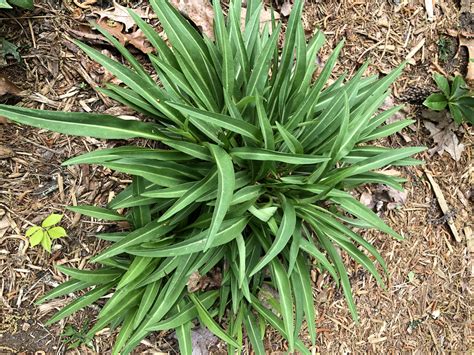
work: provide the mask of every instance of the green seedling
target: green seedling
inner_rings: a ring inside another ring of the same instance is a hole
[[[41,244],[44,249],[50,253],[51,253],[52,240],[67,236],[67,234],[64,228],[56,225],[60,222],[64,215],[56,214],[51,214],[42,222],[41,226],[33,226],[29,228],[26,232],[26,237],[28,237],[30,241],[30,245],[33,247],[37,245]]]
[[[441,92],[431,94],[422,104],[435,111],[449,110],[455,122],[459,124],[465,121],[465,122],[474,123],[474,97],[473,92],[468,89],[466,84],[461,76],[456,76],[450,84],[447,78],[440,74],[435,73],[433,78]]]

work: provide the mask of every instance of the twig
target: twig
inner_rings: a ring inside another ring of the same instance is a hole
[[[438,184],[430,173],[425,169],[424,171],[433,189],[433,190],[438,202],[441,209],[444,214],[447,215],[449,211],[449,207],[446,201],[443,193],[441,189]],[[448,218],[447,221],[449,227],[454,237],[457,242],[461,242],[461,239],[452,219],[453,218]]]

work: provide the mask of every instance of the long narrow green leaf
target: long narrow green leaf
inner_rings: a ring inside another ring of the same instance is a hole
[[[231,157],[221,148],[215,145],[209,145],[209,149],[216,163],[218,178],[218,187],[216,203],[213,214],[211,225],[209,229],[208,236],[206,243],[205,250],[207,250],[213,243],[219,229],[231,204],[235,187],[235,175]]]

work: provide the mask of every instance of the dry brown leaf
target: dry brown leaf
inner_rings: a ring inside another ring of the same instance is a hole
[[[214,14],[212,6],[208,0],[171,0],[171,4],[179,11],[184,15],[190,19],[201,31],[205,35],[212,39],[214,38],[213,29],[213,22]]]
[[[18,95],[21,91],[17,86],[8,79],[2,75],[0,73],[0,96],[2,96],[8,94],[14,95]]]
[[[113,2],[114,6],[113,10],[98,11],[94,11],[93,13],[99,15],[101,20],[107,18],[120,23],[124,25],[127,32],[136,24],[133,19],[129,14],[127,8],[121,5],[114,1]],[[149,18],[149,16],[143,11],[139,9],[133,9],[134,12],[142,18]]]
[[[280,9],[280,12],[282,16],[287,17],[290,15],[292,8],[293,5],[287,0],[282,5]]]
[[[124,27],[122,24],[117,22],[111,23],[105,20],[100,20],[96,23],[98,25],[106,30],[111,34],[124,46],[130,44],[141,51],[146,54],[152,52],[153,48],[146,38],[142,31],[139,29],[131,33],[123,33]]]
[[[424,121],[424,125],[430,132],[430,137],[434,140],[435,146],[427,151],[433,156],[436,152],[441,156],[445,150],[455,161],[459,161],[463,152],[465,148],[464,144],[460,143],[454,131],[456,130],[455,123],[453,122],[450,123],[445,121],[435,124],[429,121]]]
[[[465,79],[470,82],[474,81],[474,62],[472,58],[474,58],[474,41],[473,34],[468,34],[462,33],[459,38],[459,47],[464,46],[467,48],[468,54],[469,59],[467,73]]]
[[[360,202],[369,208],[379,212],[382,210],[392,210],[400,207],[405,204],[407,197],[407,191],[400,191],[396,190],[391,187],[383,185],[378,185],[373,191],[364,191],[361,195],[359,199]]]

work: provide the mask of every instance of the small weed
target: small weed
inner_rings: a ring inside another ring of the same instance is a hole
[[[440,74],[435,73],[433,78],[441,92],[431,94],[423,103],[423,105],[435,111],[441,111],[448,108],[455,122],[459,124],[465,121],[472,124],[474,121],[474,97],[472,92],[470,92],[461,76],[456,76],[450,84],[447,78]]]
[[[88,348],[93,349],[93,343],[91,339],[86,336],[89,328],[89,320],[87,320],[80,329],[76,328],[70,324],[66,325],[63,332],[60,336],[62,342],[66,345],[68,349],[73,349],[78,348],[81,344],[85,344]]]
[[[27,230],[25,235],[30,238],[30,244],[32,247],[37,245],[41,243],[44,249],[50,253],[51,251],[52,240],[67,236],[65,229],[59,226],[55,226],[60,222],[64,215],[55,214],[51,214],[42,222],[41,226],[35,226],[31,227]]]
[[[446,62],[454,56],[455,47],[453,41],[447,37],[443,36],[441,36],[437,43],[438,45],[438,52],[439,58],[441,62]]]

